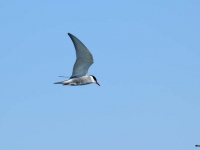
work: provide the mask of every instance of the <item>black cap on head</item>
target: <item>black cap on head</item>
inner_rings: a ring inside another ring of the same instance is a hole
[[[100,85],[97,81],[96,77],[92,75],[89,75],[95,80],[96,84],[100,86]]]
[[[92,75],[91,75],[95,81],[97,81],[96,77]]]

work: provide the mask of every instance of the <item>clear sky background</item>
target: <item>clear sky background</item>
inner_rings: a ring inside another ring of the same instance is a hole
[[[0,7],[0,91],[0,150],[148,150],[196,150],[195,144],[200,144],[200,0],[168,0],[164,1],[156,0],[103,0],[99,1],[89,0],[74,0],[70,1],[64,0],[57,1],[53,0],[46,1],[36,0],[0,0]],[[95,61],[88,74],[95,75],[101,85],[100,87],[95,84],[75,87],[56,85],[52,83],[65,80],[57,76],[61,75],[70,76],[75,60],[75,52],[73,44],[67,33],[72,33],[82,41],[92,53]]]

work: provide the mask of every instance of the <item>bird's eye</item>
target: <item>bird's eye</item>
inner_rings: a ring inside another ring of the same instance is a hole
[[[92,74],[93,79],[96,81],[97,81],[96,76],[95,78]]]

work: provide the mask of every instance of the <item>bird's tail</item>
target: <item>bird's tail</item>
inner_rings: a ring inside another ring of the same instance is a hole
[[[63,81],[59,82],[55,82],[54,84],[63,84]]]

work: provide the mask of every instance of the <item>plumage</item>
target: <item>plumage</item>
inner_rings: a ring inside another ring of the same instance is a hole
[[[76,52],[76,61],[74,65],[72,74],[69,80],[53,83],[56,84],[71,85],[75,86],[80,85],[84,85],[92,83],[95,83],[99,85],[100,86],[95,77],[93,76],[88,75],[88,70],[90,66],[94,63],[93,57],[91,53],[87,48],[78,38],[73,35],[69,33],[68,33],[74,45]]]

